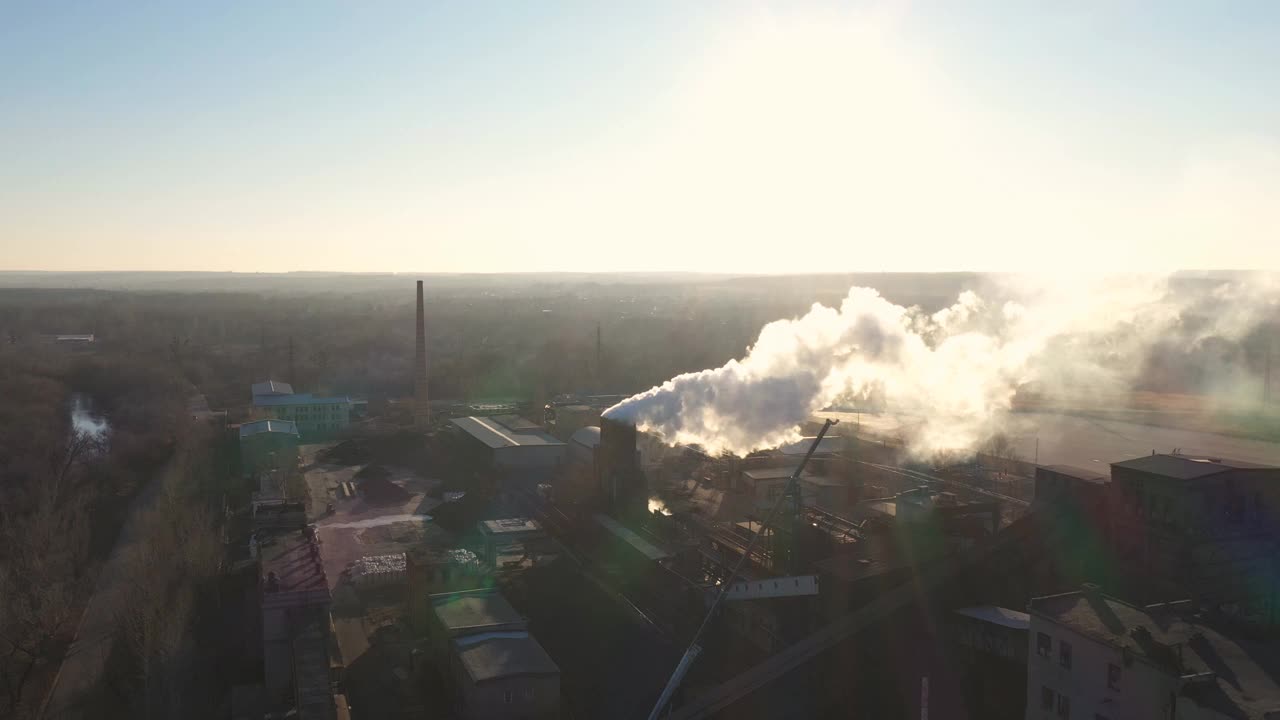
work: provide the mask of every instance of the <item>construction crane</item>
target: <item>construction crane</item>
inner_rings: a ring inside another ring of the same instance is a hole
[[[721,581],[720,589],[685,652],[678,663],[649,715],[647,720],[657,720],[661,712],[668,704],[702,649],[698,643],[735,580],[750,557],[755,546],[783,504],[790,501],[793,506],[792,511],[799,512],[799,479],[805,467],[818,448],[828,430],[839,421],[828,418],[800,463],[788,479],[785,491],[781,493],[753,536],[729,575]],[[793,556],[795,539],[793,534]]]

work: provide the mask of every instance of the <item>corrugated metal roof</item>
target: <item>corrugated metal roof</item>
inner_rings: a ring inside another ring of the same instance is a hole
[[[269,380],[262,382],[254,383],[251,387],[251,391],[253,395],[293,394],[293,389],[290,384],[278,381]]]
[[[633,531],[607,516],[597,513],[594,517],[597,522],[651,560],[657,561],[671,557],[670,553],[665,551],[641,537]]]
[[[562,442],[526,420],[519,424],[514,428],[503,422],[497,417],[474,417],[453,418],[452,423],[489,447],[495,449],[509,447],[542,445],[553,446],[564,446]]]
[[[351,404],[350,398],[346,396],[337,396],[333,397],[315,396],[309,393],[301,394],[279,395],[255,395],[253,399],[254,405],[259,407],[332,404]]]
[[[458,594],[432,598],[433,609],[443,626],[450,631],[457,631],[515,625],[523,627],[524,619],[503,596],[495,592],[485,593]]]
[[[474,683],[506,677],[526,675],[557,675],[561,672],[558,667],[538,642],[525,632],[518,636],[510,637],[505,634],[489,637],[479,642],[458,642],[457,656]]]
[[[273,419],[264,419],[240,425],[239,437],[243,438],[262,433],[284,433],[297,436],[299,434],[296,425],[293,421]]]

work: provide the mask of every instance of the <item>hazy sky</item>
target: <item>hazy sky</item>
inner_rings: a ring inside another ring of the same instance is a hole
[[[16,2],[0,4],[0,269],[129,269],[425,271],[712,270],[763,272],[876,270],[1280,267],[1280,3],[1208,1],[779,3],[609,2],[586,3],[268,2]]]

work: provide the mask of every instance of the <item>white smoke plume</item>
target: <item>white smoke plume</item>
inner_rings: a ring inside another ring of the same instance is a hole
[[[713,453],[744,454],[798,440],[801,423],[836,402],[880,398],[890,409],[923,417],[907,440],[918,455],[971,450],[1002,427],[1017,389],[1031,384],[1038,393],[1076,395],[1125,389],[1141,370],[1149,348],[1172,340],[1190,347],[1211,337],[1238,341],[1277,307],[1277,285],[1274,277],[1258,277],[1225,284],[1179,284],[1168,278],[1113,276],[1048,283],[1046,278],[1008,277],[979,292],[965,291],[951,306],[930,315],[891,303],[873,289],[853,287],[838,309],[816,304],[803,317],[768,323],[745,355],[718,368],[683,374],[608,409],[606,417],[630,422],[672,444],[696,444]]]

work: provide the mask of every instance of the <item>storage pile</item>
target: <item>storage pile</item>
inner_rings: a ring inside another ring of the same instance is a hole
[[[383,586],[405,582],[407,565],[405,553],[362,557],[353,564],[351,574],[356,586],[369,587]]]

